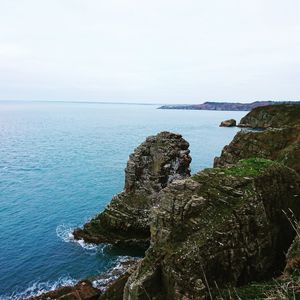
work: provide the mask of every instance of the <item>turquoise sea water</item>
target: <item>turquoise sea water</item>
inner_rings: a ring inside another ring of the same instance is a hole
[[[19,299],[62,284],[74,283],[78,279],[100,273],[116,265],[123,257],[103,245],[97,247],[73,242],[69,233],[72,228],[79,226],[104,208],[114,194],[122,190],[124,181],[124,170],[129,155],[147,136],[166,130],[181,133],[190,143],[193,173],[206,167],[212,166],[214,156],[219,155],[223,146],[229,143],[238,129],[234,128],[218,128],[219,123],[223,120],[230,118],[240,119],[246,112],[191,111],[185,110],[157,110],[155,105],[127,105],[84,103],[18,102],[0,102],[0,295],[0,299]]]

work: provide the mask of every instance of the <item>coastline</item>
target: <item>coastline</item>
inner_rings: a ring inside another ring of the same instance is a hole
[[[198,281],[194,281],[195,269],[191,268],[192,264],[200,264],[205,270],[205,280],[218,280],[219,284],[224,280],[224,276],[213,272],[215,264],[223,264],[222,268],[228,267],[225,256],[224,261],[214,260],[214,256],[232,243],[240,250],[230,260],[234,260],[235,268],[223,272],[230,274],[228,283],[234,288],[238,282],[236,278],[243,275],[243,286],[253,281],[278,275],[285,263],[285,257],[281,255],[277,257],[275,253],[286,252],[296,235],[281,211],[292,210],[297,219],[300,214],[300,209],[297,205],[300,189],[300,177],[293,169],[299,171],[294,159],[294,152],[285,152],[298,144],[299,107],[290,105],[258,107],[242,119],[238,126],[253,129],[260,128],[260,131],[240,131],[229,145],[225,146],[220,157],[215,159],[214,168],[205,170],[185,179],[173,180],[162,186],[160,193],[152,198],[144,199],[142,203],[151,203],[151,245],[145,256],[125,279],[121,275],[103,291],[99,299],[142,299],[146,296],[162,299],[181,299],[182,296],[190,298],[199,297],[204,298],[211,293],[206,281],[199,285],[199,280],[203,278],[200,271]],[[165,142],[161,143],[158,135],[146,140],[141,149],[129,157],[136,162],[128,161],[125,183],[125,191],[131,198],[138,185],[144,191],[157,181],[151,176],[141,174],[164,169],[160,167],[152,169],[152,159],[157,160],[156,151],[165,153],[165,150],[157,150],[157,144],[161,147]],[[79,237],[90,241],[92,236],[100,236],[102,240],[104,232],[101,227],[114,220],[109,226],[124,230],[124,225],[115,221],[117,215],[121,215],[127,227],[134,223],[131,218],[125,221],[121,199],[114,198],[108,208],[84,227],[85,234]],[[254,148],[245,148],[248,137],[255,138],[262,138],[270,148],[265,153],[276,152],[278,156],[273,162],[267,158],[250,158],[254,155],[259,156],[261,152],[256,153]],[[296,138],[291,139],[293,144],[278,148],[286,144],[268,144],[268,135],[286,130],[291,134],[295,134],[290,130],[295,129]],[[220,193],[227,205],[233,205],[228,212],[228,208],[218,208],[219,221],[214,220],[215,209],[206,211],[205,196],[212,201],[219,201]],[[163,291],[157,289],[156,284],[162,280],[162,268],[174,272],[175,276],[168,279],[170,286],[165,286]],[[198,243],[203,234],[208,234],[205,248],[200,257],[192,253],[198,246],[190,243]],[[250,247],[255,264],[249,264],[239,258],[243,253],[242,247]],[[184,273],[176,273],[173,260],[168,259],[169,252],[183,263]],[[144,152],[154,156],[150,159],[151,163],[139,166],[139,156]],[[242,214],[245,231],[236,231],[235,222],[243,220],[234,220],[238,214]],[[177,239],[183,243],[182,247],[191,247],[191,257],[186,258],[179,247]],[[233,230],[216,240],[220,229],[214,229],[216,225]],[[252,213],[259,216],[256,229],[247,229],[253,221],[251,218]],[[260,205],[273,211],[271,219],[260,212]],[[242,155],[231,152],[237,148],[234,144],[237,138],[240,150],[246,151]],[[260,244],[259,248],[268,249],[269,254],[257,249],[252,249],[252,242]],[[241,273],[240,264],[253,270],[247,274]],[[281,154],[278,149],[292,158],[281,162]],[[149,141],[155,145],[155,151],[146,151]],[[269,244],[270,239],[279,241],[272,245],[275,249],[273,254]],[[277,189],[272,191],[272,185],[265,185],[265,182],[275,182]],[[182,285],[180,291],[175,290],[173,282]],[[284,108],[287,118],[282,119],[279,114]],[[173,135],[169,133],[162,133],[166,141]],[[278,239],[278,232],[284,232],[284,240]],[[108,210],[114,211],[120,210],[114,217]],[[249,208],[245,200],[254,201]],[[175,170],[181,170],[180,164],[175,164]],[[209,255],[204,263],[203,258],[208,250]],[[256,199],[256,193],[265,197],[261,203],[261,196]],[[132,202],[133,207],[139,207],[139,202]],[[277,229],[270,231],[269,222]],[[272,200],[272,208],[264,202]],[[218,198],[215,199],[214,189],[218,190]],[[158,159],[163,167],[167,161]],[[242,210],[236,212],[236,202]],[[111,236],[113,228],[105,232]],[[285,203],[280,200],[283,196],[287,199]],[[246,236],[246,246],[243,241],[242,236]],[[182,283],[181,276],[188,277]],[[136,170],[142,170],[136,173],[134,163],[138,166]],[[252,230],[262,232],[254,235]],[[235,241],[235,235],[242,235]],[[175,217],[182,215],[181,208],[185,217]],[[177,221],[169,223],[174,217]],[[202,212],[199,219],[198,210]],[[246,212],[251,208],[254,212]],[[287,178],[287,184],[282,178]],[[157,198],[157,204],[152,202]],[[121,238],[119,231],[117,239]],[[287,169],[284,165],[291,166]],[[240,141],[240,137],[246,140]],[[207,178],[213,179],[207,182]],[[199,224],[196,228],[193,224]],[[269,237],[265,241],[264,236]]]

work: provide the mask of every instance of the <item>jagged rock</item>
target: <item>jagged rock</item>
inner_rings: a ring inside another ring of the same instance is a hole
[[[135,270],[140,259],[135,259],[129,258],[119,263],[119,264],[115,267],[105,272],[88,278],[92,283],[94,287],[100,290],[102,299],[104,299],[109,295],[116,294],[118,291],[115,292],[116,286],[120,287],[120,283],[124,281],[124,278],[128,278],[131,273]]]
[[[300,213],[300,179],[296,172],[278,163],[262,159],[249,159],[239,162],[236,166],[207,169],[195,175],[188,179],[175,181],[159,193],[158,206],[154,209],[151,224],[151,246],[139,266],[137,271],[131,275],[125,287],[124,296],[125,300],[150,299],[204,299],[208,294],[209,290],[217,286],[221,288],[228,285],[239,286],[254,280],[259,280],[269,278],[281,271],[285,262],[285,254],[294,237],[295,233],[283,212],[291,209],[297,218]]]
[[[36,297],[32,297],[27,300],[48,300],[52,299],[61,300],[96,300],[98,299],[100,295],[100,291],[92,286],[92,283],[88,280],[83,280],[74,286],[68,286],[59,288],[54,291],[52,291],[48,292]]]
[[[107,271],[103,273],[80,281],[74,286],[66,286],[58,288],[52,291],[46,292],[38,296],[28,298],[28,300],[49,300],[53,299],[64,300],[111,300],[122,300],[123,290],[126,282],[129,276],[136,270],[139,259],[129,259],[119,263],[117,267]]]
[[[109,284],[105,290],[101,295],[98,300],[122,300],[123,298],[123,293],[125,285],[130,275],[136,270],[138,261],[134,263],[136,264],[131,264],[127,269],[125,273],[124,273],[113,281],[113,282]]]
[[[278,161],[289,167],[293,168],[300,174],[300,126],[294,126],[292,127],[287,127],[275,129],[270,129],[258,132],[252,131],[242,131],[238,132],[230,144],[224,147],[220,157],[216,157],[214,161],[214,166],[216,167],[234,164],[243,158],[249,158],[256,157],[269,159]]]
[[[293,105],[278,105],[255,108],[242,119],[240,125],[245,127],[260,128],[270,128],[263,131],[242,131],[236,134],[231,143],[223,148],[221,156],[215,158],[214,163],[215,167],[234,164],[241,159],[256,157],[264,158],[278,161],[300,173],[300,105],[297,104]]]
[[[218,126],[223,127],[232,127],[236,126],[236,120],[234,119],[227,119],[229,120],[222,121],[220,125]]]
[[[259,107],[255,108],[244,117],[241,120],[238,126],[240,127],[261,128],[265,129],[270,127],[275,128],[280,128],[286,126],[300,125],[300,104],[283,104],[281,105],[275,105]]]
[[[156,205],[158,192],[176,179],[181,179],[190,176],[190,169],[189,167],[191,160],[189,153],[189,143],[180,135],[168,132],[162,132],[155,136],[148,137],[145,142],[140,145],[129,158],[125,172],[125,184],[124,191],[114,197],[105,210],[85,225],[83,229],[78,229],[73,232],[76,239],[83,239],[88,242],[97,243],[101,243],[105,242],[119,245],[126,244],[139,244],[143,246],[147,245],[150,237],[149,224],[149,212],[152,207]]]

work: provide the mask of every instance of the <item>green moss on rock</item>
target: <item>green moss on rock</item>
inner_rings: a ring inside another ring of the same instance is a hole
[[[266,168],[272,164],[274,164],[274,162],[270,160],[259,158],[248,158],[250,159],[245,159],[240,161],[235,165],[224,169],[223,171],[226,175],[241,176],[239,177],[248,176],[256,176],[262,173],[265,169]]]
[[[296,215],[300,216],[300,179],[294,171],[270,160],[252,158],[239,162],[237,166],[207,169],[187,179],[174,182],[159,193],[159,206],[154,209],[151,226],[151,246],[139,268],[129,279],[125,287],[125,299],[135,300],[140,299],[145,299],[145,289],[151,300],[163,295],[164,299],[204,299],[208,292],[208,286],[213,287],[216,283],[221,289],[228,286],[239,286],[244,285],[252,281],[263,280],[280,273],[285,263],[285,253],[295,234],[282,210],[292,209]],[[160,282],[160,291],[156,290],[154,282]]]
[[[300,174],[300,126],[294,126],[292,127],[288,127],[277,129],[270,129],[259,132],[242,131],[236,134],[236,135],[230,144],[224,147],[220,157],[216,157],[214,161],[214,166],[217,167],[236,164],[241,159],[247,159],[255,157],[277,161],[295,170]]]
[[[240,127],[263,128],[280,128],[288,126],[300,125],[300,104],[282,104],[280,105],[273,105],[267,106],[257,107],[252,110],[246,116],[242,118],[239,125]]]

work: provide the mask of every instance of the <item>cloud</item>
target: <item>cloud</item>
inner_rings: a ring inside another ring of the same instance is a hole
[[[1,2],[0,22],[0,99],[23,99],[113,101],[195,103],[207,100],[244,101],[272,99],[296,100],[300,98],[300,86],[297,81],[300,71],[300,22],[298,15],[300,4],[298,0],[250,0],[206,1],[190,0],[184,1],[174,0],[154,1],[136,0],[50,0],[23,0]]]

